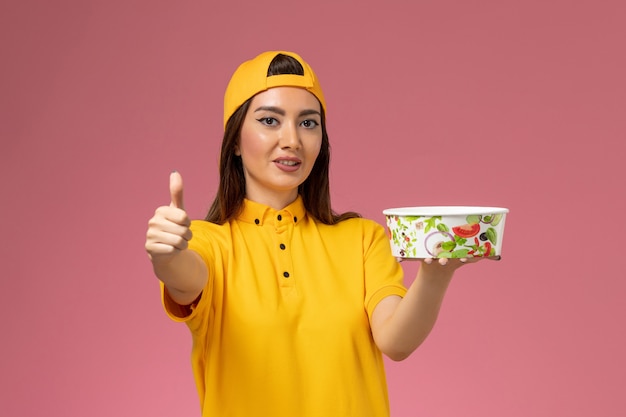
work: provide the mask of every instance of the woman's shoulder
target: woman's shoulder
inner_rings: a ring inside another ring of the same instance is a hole
[[[216,230],[223,229],[229,223],[221,224],[214,223],[203,219],[195,219],[197,220],[193,220],[192,219],[190,228],[198,230]]]
[[[317,230],[321,238],[333,242],[341,247],[361,248],[366,251],[373,247],[377,247],[381,245],[385,246],[389,244],[389,236],[384,226],[372,219],[366,218],[349,218],[333,225],[322,225],[318,224]]]
[[[373,233],[378,232],[384,229],[384,226],[372,219],[361,217],[356,217],[342,220],[333,225],[326,225],[326,227],[332,230],[339,232],[348,232],[346,231],[354,232],[359,231],[362,233]]]
[[[227,236],[231,233],[229,230],[231,226],[229,222],[225,222],[224,224],[219,224],[203,220],[197,219],[199,220],[191,220],[190,230],[195,238],[199,237],[212,238],[222,236]]]

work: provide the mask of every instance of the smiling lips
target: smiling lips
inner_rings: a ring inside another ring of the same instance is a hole
[[[298,169],[301,164],[301,160],[300,160],[296,158],[279,158],[273,161],[279,169],[280,169],[286,172],[292,172],[298,170]]]

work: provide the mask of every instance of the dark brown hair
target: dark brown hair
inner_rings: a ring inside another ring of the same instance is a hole
[[[210,222],[222,224],[238,215],[243,205],[246,184],[241,157],[234,154],[238,143],[243,122],[251,101],[250,98],[232,114],[226,125],[222,143],[219,164],[220,181],[216,196],[205,219]],[[329,181],[330,145],[326,128],[325,115],[322,107],[321,123],[322,131],[322,142],[320,152],[308,177],[299,187],[298,192],[302,197],[305,208],[309,214],[322,223],[331,225],[350,218],[360,217],[359,213],[351,212],[338,214],[333,211],[331,206]],[[304,71],[301,65],[296,59],[279,53],[270,64],[267,75],[292,74],[303,75]]]

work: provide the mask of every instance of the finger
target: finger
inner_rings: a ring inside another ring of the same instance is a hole
[[[491,260],[496,261],[500,260],[502,258],[499,256],[491,256],[487,257],[477,256],[478,257],[474,257],[459,259],[464,263],[474,263],[479,262],[482,260],[487,259]]]
[[[179,251],[187,249],[188,245],[188,240],[181,236],[173,234],[163,234],[159,236],[159,241],[154,241],[155,245],[161,246],[162,245],[165,247],[170,247],[174,250],[179,250]]]
[[[162,206],[157,208],[153,217],[148,222],[149,226],[158,228],[162,228],[167,227],[167,223],[171,222],[181,226],[188,227],[190,226],[191,221],[185,211],[177,208],[171,205],[169,206]]]
[[[159,257],[168,256],[174,255],[187,248],[187,242],[181,242],[177,245],[167,243],[157,242],[147,242],[145,246],[146,251],[151,260]]]
[[[177,171],[173,171],[170,175],[170,184],[169,186],[170,190],[171,202],[170,206],[178,208],[184,210],[183,195],[183,183],[182,176]]]
[[[161,231],[157,230],[149,229],[146,235],[146,245],[158,245],[155,247],[161,247],[161,245],[171,246],[173,249],[177,249],[181,250],[186,249],[188,243],[191,238],[191,232],[186,232],[182,234],[172,233],[165,231]]]
[[[191,240],[192,233],[188,226],[188,223],[183,224],[165,220],[157,219],[150,219],[149,226],[147,234],[150,236],[157,236],[163,234],[170,234],[178,236],[186,240]]]

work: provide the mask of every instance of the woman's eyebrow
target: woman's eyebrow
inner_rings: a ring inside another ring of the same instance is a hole
[[[286,114],[285,110],[279,107],[271,106],[260,106],[253,111],[255,112],[264,111],[268,111],[276,113],[283,116]],[[304,116],[313,114],[316,115],[321,116],[321,113],[319,111],[312,109],[305,109],[307,110],[302,110],[299,114],[299,116]]]
[[[268,111],[276,113],[284,116],[286,113],[284,110],[278,107],[272,106],[261,106],[254,110],[254,112],[264,111]]]
[[[305,110],[301,111],[299,115],[301,116],[312,115],[317,115],[321,117],[321,113],[319,111],[312,109],[307,109],[309,110]]]

